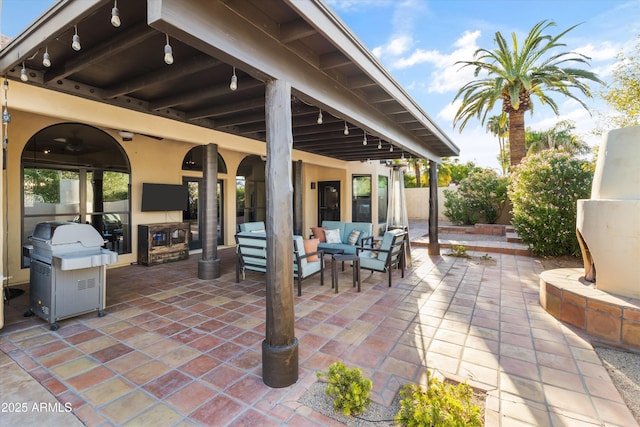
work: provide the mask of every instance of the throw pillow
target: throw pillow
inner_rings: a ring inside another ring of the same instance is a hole
[[[325,232],[326,228],[327,227],[311,227],[311,230],[314,237],[315,238],[319,239],[319,242],[326,242]]]
[[[348,244],[353,246],[356,244],[361,233],[359,230],[352,230],[349,235],[348,238]]]
[[[317,251],[318,247],[319,239],[315,238],[311,238],[309,239],[305,239],[304,238],[303,243],[305,254],[313,253]],[[309,262],[313,262],[318,261],[318,254],[307,257],[306,260]]]
[[[325,231],[326,243],[342,243],[339,229],[334,229],[336,230],[327,230]]]

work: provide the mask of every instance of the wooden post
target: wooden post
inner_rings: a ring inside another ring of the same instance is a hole
[[[202,217],[202,258],[198,263],[198,278],[206,280],[213,279],[220,277],[220,261],[217,254],[217,191],[218,169],[218,157],[217,144],[208,144],[203,147],[203,175],[204,189],[202,197],[202,209],[198,212]]]
[[[272,387],[284,387],[294,384],[298,378],[298,341],[295,336],[294,323],[293,261],[292,168],[292,149],[293,143],[291,115],[291,87],[288,82],[279,80],[267,81],[265,99],[267,155],[266,168],[266,187],[267,209],[266,227],[267,245],[266,300],[266,336],[262,346],[263,382]]]
[[[303,223],[303,191],[302,166],[302,162],[303,161],[299,160],[294,163],[294,207],[293,211],[294,217],[294,234],[305,236],[302,229]]]
[[[438,237],[438,182],[437,165],[433,160],[429,160],[429,215],[428,224],[429,232],[428,255],[440,255],[440,249]]]

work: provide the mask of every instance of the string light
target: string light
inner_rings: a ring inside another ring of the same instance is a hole
[[[169,38],[168,34],[164,34],[166,35],[166,44],[164,47],[164,61],[167,65],[171,65],[174,61],[172,48],[170,44],[169,43]]]
[[[48,46],[46,46],[45,49],[45,51],[43,55],[43,59],[42,62],[43,66],[48,67],[52,66],[51,65],[50,54],[49,56],[48,50]]]
[[[382,148],[382,146],[380,138],[379,139],[377,148],[380,149]]]
[[[114,7],[112,8],[111,19],[111,24],[115,27],[120,27],[121,23],[120,17],[119,10],[117,7],[117,0],[114,0]]]
[[[233,67],[233,73],[231,79],[230,85],[229,86],[230,90],[235,91],[237,88],[237,78],[236,74],[235,67]]]
[[[76,51],[80,51],[81,49],[80,38],[78,34],[77,27],[77,25],[74,25],[75,33],[72,38],[72,48]]]
[[[368,141],[367,140],[367,135],[366,131],[364,131],[364,135],[362,144],[365,145],[367,145]]]
[[[4,93],[4,107],[2,115],[3,131],[4,129],[3,138],[3,146],[4,150],[7,150],[8,142],[8,125],[11,120],[11,116],[8,110],[8,92],[9,86],[8,79],[5,77],[3,85]]]
[[[323,123],[323,118],[322,111],[320,108],[319,111],[317,120],[317,124],[319,124],[319,125]]]
[[[25,69],[25,64],[23,61],[22,66],[22,68],[20,73],[20,77],[21,81],[26,82],[29,80],[26,68]]]
[[[390,144],[390,148],[389,151],[392,152],[393,152],[393,146],[394,145]]]
[[[344,130],[343,132],[345,136],[349,135],[349,129],[345,120],[344,126]]]

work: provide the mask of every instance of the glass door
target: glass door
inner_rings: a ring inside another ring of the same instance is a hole
[[[202,180],[198,178],[185,177],[182,182],[188,186],[189,204],[187,210],[183,211],[183,221],[189,224],[189,250],[202,249],[201,232],[202,225],[199,213],[201,208],[200,203],[203,190]],[[217,211],[218,227],[217,231],[218,245],[224,245],[223,230],[223,218],[221,214],[223,211],[222,200],[224,200],[223,193],[223,184],[221,180],[218,180],[217,187]]]
[[[325,181],[323,182],[318,182],[318,224],[322,224],[322,220],[327,220],[340,221],[340,181]]]

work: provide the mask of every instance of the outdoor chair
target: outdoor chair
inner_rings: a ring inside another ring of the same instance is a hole
[[[240,282],[240,275],[244,281],[246,271],[252,271],[262,273],[266,273],[267,266],[266,255],[266,234],[257,230],[252,231],[241,231],[235,235],[237,260],[236,265],[236,282]],[[320,272],[320,279],[321,285],[324,285],[324,254],[322,250],[305,253],[304,245],[302,236],[293,235],[294,250],[292,259],[294,280],[297,282],[298,296],[301,296],[301,288],[303,280]]]
[[[294,264],[293,268],[294,278],[297,282],[298,296],[301,296],[302,279],[303,280],[320,272],[320,280],[321,286],[324,285],[324,254],[322,250],[318,250],[314,252],[305,253],[305,250],[302,236],[295,235],[293,240],[294,246]]]
[[[388,286],[392,287],[392,268],[401,269],[401,277],[404,278],[404,245],[406,232],[400,229],[385,232],[378,248],[372,245],[371,247],[357,248],[357,253],[360,259],[360,269],[366,269],[372,272],[386,272],[388,276]]]

